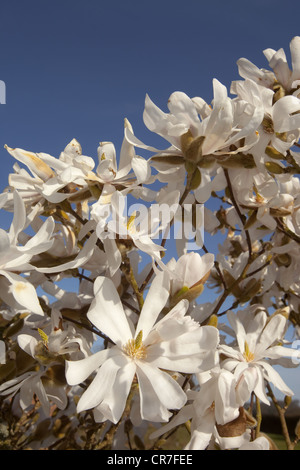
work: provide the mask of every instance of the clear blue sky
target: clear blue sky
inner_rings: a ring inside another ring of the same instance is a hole
[[[123,121],[125,117],[129,119],[137,136],[151,145],[156,145],[155,137],[145,127],[142,120],[145,94],[147,93],[164,110],[169,96],[174,91],[184,91],[190,96],[201,96],[209,102],[212,98],[212,79],[217,78],[228,87],[238,76],[236,61],[241,57],[246,57],[260,67],[268,67],[262,50],[269,47],[276,49],[283,47],[289,55],[289,43],[293,36],[300,35],[300,3],[296,0],[230,0],[180,0],[126,0],[84,0],[1,0],[0,11],[1,22],[0,35],[0,79],[6,83],[6,105],[0,105],[0,192],[6,187],[8,174],[12,169],[13,161],[4,148],[4,144],[38,152],[45,152],[57,156],[74,136],[81,144],[85,155],[95,157],[99,141],[113,141],[119,150],[123,137]],[[1,226],[6,229],[7,219],[1,210],[0,215]],[[300,385],[296,394],[300,395]]]

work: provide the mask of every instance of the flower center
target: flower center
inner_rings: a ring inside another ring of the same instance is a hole
[[[250,351],[248,343],[245,340],[245,349],[243,355],[244,359],[245,357],[246,362],[251,362],[253,361],[255,356],[253,355],[255,354]]]
[[[147,354],[146,353],[146,347],[143,345],[142,340],[142,329],[137,336],[136,339],[130,339],[123,348],[124,353],[133,359],[145,359]]]
[[[136,216],[136,211],[134,211],[132,215],[129,218],[127,222],[127,230],[129,234],[134,235],[137,233],[135,222]]]

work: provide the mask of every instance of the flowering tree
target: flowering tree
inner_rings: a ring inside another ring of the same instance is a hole
[[[280,376],[275,365],[293,368],[297,375],[300,355],[295,346],[300,330],[300,170],[299,140],[300,134],[300,37],[295,37],[290,44],[292,69],[288,64],[283,50],[264,50],[270,70],[259,69],[245,58],[237,61],[241,80],[232,82],[230,93],[217,79],[213,79],[213,100],[211,106],[199,97],[191,98],[181,92],[172,93],[168,101],[168,112],[161,111],[147,95],[143,118],[147,128],[165,139],[167,148],[157,149],[137,139],[129,122],[125,119],[124,138],[118,159],[113,142],[101,142],[98,148],[98,164],[90,157],[83,155],[80,145],[74,138],[57,157],[16,148],[5,148],[15,160],[8,187],[0,196],[1,209],[13,213],[10,230],[0,230],[1,365],[0,369],[1,447],[12,449],[164,449],[175,431],[185,429],[180,447],[189,450],[218,449],[272,449],[275,445],[261,430],[261,403],[271,406],[273,401],[278,411],[287,448],[293,450],[300,437],[299,425],[291,437],[285,423],[285,413],[294,393]],[[286,396],[282,407],[277,401],[274,386]],[[204,289],[208,293],[203,304],[200,296]],[[206,236],[214,247],[207,249]]]

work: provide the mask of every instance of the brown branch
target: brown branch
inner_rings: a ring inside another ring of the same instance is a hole
[[[295,444],[291,442],[287,425],[285,417],[286,408],[284,407],[282,408],[279,404],[273,392],[269,383],[267,383],[268,394],[272,400],[277,410],[279,417],[281,425],[283,436],[285,440],[287,448],[287,450],[294,450],[295,446]]]

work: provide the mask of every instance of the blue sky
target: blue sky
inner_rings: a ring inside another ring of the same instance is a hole
[[[174,91],[183,91],[190,96],[200,96],[209,102],[212,98],[212,79],[216,78],[229,88],[231,81],[238,78],[236,62],[240,57],[246,57],[260,67],[268,67],[262,50],[269,47],[277,49],[283,46],[289,56],[289,43],[293,36],[300,35],[299,17],[300,3],[293,0],[282,2],[278,0],[213,0],[209,1],[195,0],[110,1],[94,0],[2,0],[0,8],[1,21],[0,36],[0,79],[6,83],[6,105],[0,105],[0,192],[7,184],[8,173],[12,171],[13,161],[4,148],[4,144],[57,156],[74,136],[81,144],[85,155],[95,157],[99,141],[113,141],[118,151],[123,138],[123,123],[125,116],[131,123],[138,138],[152,145],[160,143],[144,126],[142,117],[146,92],[164,110],[169,96]],[[1,227],[7,228],[7,216],[1,210],[0,215]],[[299,373],[295,385],[300,398]]]

